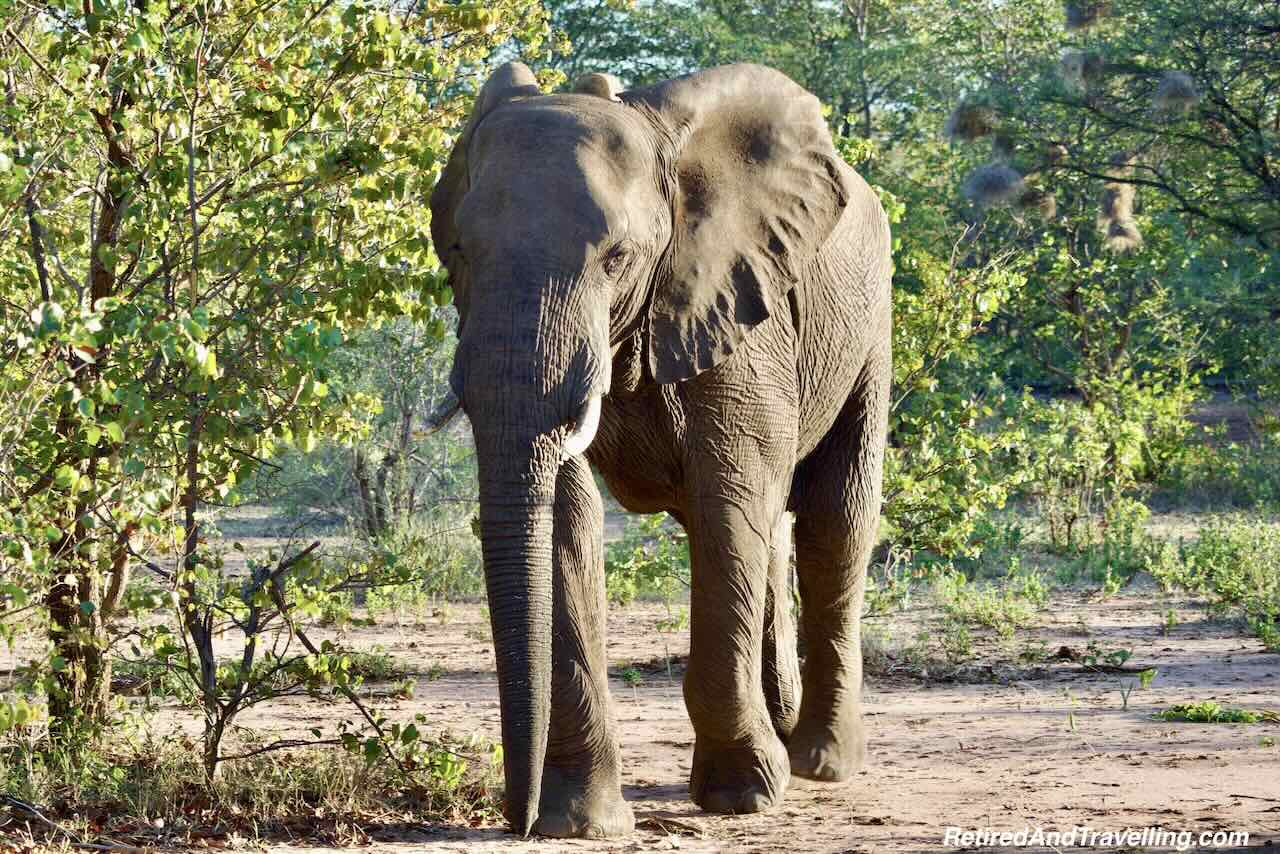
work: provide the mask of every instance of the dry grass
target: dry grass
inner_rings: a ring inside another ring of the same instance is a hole
[[[192,845],[221,847],[236,841],[270,841],[304,837],[319,844],[348,845],[396,834],[407,827],[442,822],[476,825],[499,821],[495,768],[487,756],[453,739],[426,750],[421,766],[405,771],[387,761],[367,761],[364,756],[331,744],[267,752],[224,763],[221,778],[210,785],[203,780],[199,745],[184,735],[151,738],[74,757],[55,751],[36,752],[15,746],[0,749],[0,780],[11,797],[4,834],[33,846],[79,844],[117,844],[187,848]],[[260,741],[238,745],[245,754],[265,745]],[[463,752],[474,755],[466,770],[451,776],[463,766]],[[457,763],[442,773],[438,763]]]

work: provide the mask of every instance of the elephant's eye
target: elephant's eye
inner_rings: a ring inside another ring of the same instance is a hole
[[[604,272],[610,276],[615,276],[621,272],[624,268],[629,255],[628,247],[624,244],[620,243],[611,248],[604,256],[601,262]]]

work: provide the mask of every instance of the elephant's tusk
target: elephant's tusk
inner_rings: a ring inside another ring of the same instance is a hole
[[[564,443],[562,451],[562,461],[583,453],[588,448],[594,439],[598,428],[601,409],[601,398],[597,395],[592,395],[575,421],[571,430]]]

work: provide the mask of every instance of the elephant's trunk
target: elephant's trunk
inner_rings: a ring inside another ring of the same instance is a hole
[[[460,340],[451,381],[471,420],[478,461],[481,537],[499,684],[506,783],[506,816],[513,832],[528,835],[537,819],[550,716],[553,543],[555,484],[562,458],[582,453],[591,444],[600,418],[600,397],[609,389],[608,310],[582,304],[583,289],[570,287],[576,276],[547,276],[545,287],[499,285],[477,288]]]
[[[549,726],[551,678],[552,569],[552,534],[555,473],[559,463],[558,450],[548,445],[519,453],[479,451],[480,521],[487,590],[499,685],[506,789],[504,813],[514,833],[528,835],[536,823]]]

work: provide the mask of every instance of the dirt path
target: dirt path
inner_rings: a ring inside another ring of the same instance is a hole
[[[687,800],[686,787],[693,737],[678,686],[688,633],[661,634],[653,628],[664,612],[649,606],[619,610],[609,617],[612,684],[623,749],[625,794],[635,807],[639,828],[632,838],[606,842],[518,841],[498,829],[430,829],[403,843],[374,845],[376,852],[461,851],[539,852],[584,851],[882,852],[963,850],[964,846],[945,838],[946,827],[1065,830],[1084,825],[1100,832],[1157,827],[1173,832],[1250,831],[1252,845],[1280,850],[1280,726],[1167,723],[1152,718],[1153,711],[1177,703],[1207,700],[1250,708],[1280,708],[1280,655],[1265,653],[1257,641],[1183,603],[1178,624],[1166,632],[1161,625],[1170,603],[1152,592],[1095,603],[1075,599],[1061,602],[1028,636],[1043,640],[1051,655],[1063,645],[1081,651],[1091,639],[1105,649],[1131,649],[1130,666],[1160,668],[1152,686],[1134,691],[1124,709],[1119,681],[1136,677],[1085,673],[1077,662],[1050,660],[1023,666],[1006,653],[1007,664],[969,672],[964,681],[928,681],[895,673],[870,678],[865,693],[870,756],[866,772],[838,788],[794,779],[784,803],[771,813],[725,818],[702,813]],[[447,622],[360,629],[358,643],[380,644],[424,671],[436,665],[438,678],[419,677],[413,699],[383,705],[393,718],[424,712],[435,727],[498,737],[498,706],[484,614],[475,606],[453,606]],[[315,723],[315,707],[292,699],[260,712],[253,724],[302,729]],[[1175,850],[1169,847],[1108,845],[1095,842],[1094,850]],[[640,672],[639,684],[629,685],[618,675],[628,667]],[[662,662],[676,656],[670,679]],[[1036,846],[993,850],[1055,850]]]

